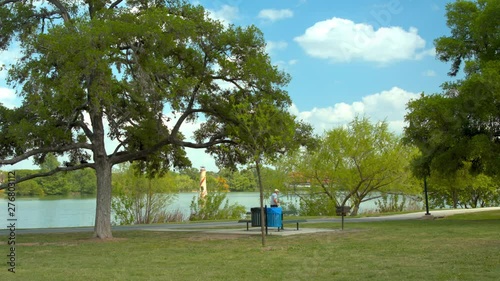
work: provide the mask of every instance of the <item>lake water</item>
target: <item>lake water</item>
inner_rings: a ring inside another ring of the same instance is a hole
[[[14,203],[16,208],[15,212],[16,224],[17,228],[42,228],[65,227],[94,226],[95,218],[96,198],[65,198],[48,196],[43,198],[24,198],[18,197]],[[226,194],[229,204],[237,203],[245,206],[248,211],[253,207],[259,207],[259,192],[231,192]],[[190,211],[189,207],[193,198],[198,195],[195,193],[179,193],[176,201],[168,207],[168,210],[181,210],[184,214],[189,215]],[[5,197],[0,200],[0,222],[2,222],[0,229],[6,229],[8,214],[8,201]],[[367,202],[360,207],[360,211],[370,209],[376,209],[375,203]],[[281,196],[282,202],[291,202],[297,206],[297,197],[289,197]],[[266,197],[263,204],[268,204]]]

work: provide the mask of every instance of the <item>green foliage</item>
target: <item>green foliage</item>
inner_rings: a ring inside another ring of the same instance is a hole
[[[311,194],[307,196],[301,196],[300,201],[300,216],[332,216],[336,215],[336,206],[337,206],[336,202],[324,194]]]
[[[298,207],[294,202],[288,202],[284,201],[286,202],[280,203],[280,207],[282,207],[282,211],[285,212],[287,212],[292,215],[299,215],[300,213],[300,203]]]
[[[263,167],[261,172],[262,174],[262,178],[263,186],[265,187],[265,191],[269,193],[269,195],[275,190],[273,189],[278,189],[284,192],[281,192],[281,196],[285,195],[286,190],[284,188],[286,184],[287,179],[287,175],[277,168],[265,167]]]
[[[471,66],[498,59],[500,55],[498,52],[500,45],[498,30],[498,26],[500,22],[499,12],[500,8],[500,3],[495,0],[482,0],[476,1],[462,0],[446,4],[446,10],[447,24],[451,31],[451,36],[444,36],[435,40],[437,57],[444,62],[451,62],[452,66],[449,74],[453,76],[457,75],[463,62],[465,62],[467,75],[477,72],[477,68]]]
[[[20,183],[16,185],[16,191],[17,195],[22,196],[36,196],[41,197],[46,195],[46,193],[41,185],[36,181],[31,180],[33,181],[28,181]]]
[[[450,75],[455,76],[463,68],[465,75],[464,79],[443,84],[444,95],[421,96],[420,99],[410,102],[408,106],[409,112],[405,118],[409,125],[405,130],[405,141],[418,147],[422,154],[414,163],[416,175],[420,177],[429,176],[433,170],[443,174],[451,175],[467,166],[472,174],[481,174],[496,175],[500,170],[500,83],[500,36],[497,31],[500,23],[500,2],[495,0],[483,0],[479,1],[458,1],[447,4],[447,24],[451,31],[451,35],[441,37],[435,40],[437,57],[443,61],[452,63]]]
[[[465,167],[452,174],[444,174],[434,173],[429,179],[430,203],[433,207],[437,208],[454,207],[468,208],[487,207],[497,206],[500,202],[500,186],[496,178],[481,174],[477,175],[469,173],[471,163],[466,163]]]
[[[174,182],[176,189],[180,192],[190,192],[199,188],[199,180],[194,180],[187,175],[182,174],[178,174],[170,173],[172,174],[170,175],[174,177]]]
[[[201,220],[229,219],[240,219],[246,212],[246,208],[242,205],[236,204],[229,205],[229,202],[227,198],[227,193],[223,192],[213,192],[208,194],[205,198],[193,197],[190,207],[191,212],[190,220],[194,221]]]
[[[166,222],[165,220],[168,216],[166,209],[176,198],[176,194],[168,192],[173,189],[173,183],[171,177],[151,178],[141,175],[135,175],[133,167],[122,166],[120,173],[116,174],[113,182],[114,190],[114,196],[112,202],[112,209],[114,213],[116,222],[121,225],[128,224],[140,224],[161,223]]]
[[[97,190],[97,181],[95,173],[92,169],[88,168],[72,172],[67,174],[68,182],[71,187],[71,192],[75,193],[91,195],[95,195]]]
[[[44,191],[45,195],[67,195],[71,192],[71,187],[68,182],[67,177],[63,175],[59,176],[52,176],[43,178],[39,180],[39,183]]]
[[[441,37],[435,40],[437,57],[443,61],[452,63],[449,75],[456,76],[462,68],[465,73],[465,79],[443,84],[444,95],[422,95],[419,99],[408,103],[409,112],[405,118],[409,125],[405,130],[405,141],[418,147],[422,154],[413,161],[414,174],[420,178],[427,177],[430,183],[431,203],[437,207],[476,207],[498,204],[498,187],[490,177],[497,177],[500,167],[500,75],[500,36],[497,31],[500,23],[500,2],[493,0],[482,0],[478,1],[458,1],[447,4],[447,24],[451,31],[451,35]]]
[[[382,213],[397,212],[401,212],[405,210],[405,207],[407,200],[405,196],[401,196],[398,194],[381,194],[381,199],[377,199],[375,203],[376,206],[377,204],[377,212]]]
[[[256,182],[256,177],[254,173],[251,168],[239,170],[222,169],[219,171],[219,175],[227,179],[228,184],[231,191],[254,191],[258,190]]]
[[[351,214],[356,215],[361,203],[371,199],[370,195],[376,192],[384,192],[393,191],[413,193],[419,188],[411,178],[409,167],[410,160],[415,151],[411,148],[402,144],[397,136],[389,132],[387,123],[372,124],[367,118],[356,118],[346,127],[339,127],[326,132],[325,136],[320,141],[317,149],[303,152],[297,156],[290,157],[287,169],[290,179],[288,183],[293,189],[296,184],[307,184],[311,187],[307,190],[311,195],[311,199],[305,200],[302,204],[316,204],[316,200],[325,201],[330,200],[329,206],[343,206],[350,201],[352,205]],[[318,208],[313,205],[312,210]]]
[[[24,181],[16,185],[18,195],[23,196],[32,196],[59,195],[79,194],[82,195],[95,195],[96,191],[96,177],[94,171],[90,169],[83,169],[69,173],[61,173],[46,177],[35,178],[28,181]],[[42,166],[42,169],[38,170],[16,170],[16,178],[23,178],[31,175],[35,175],[41,172],[47,172],[54,168],[59,166],[59,162],[55,158]],[[47,163],[52,163],[49,167]]]

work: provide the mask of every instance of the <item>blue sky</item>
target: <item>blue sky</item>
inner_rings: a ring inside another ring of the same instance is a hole
[[[320,0],[198,0],[192,3],[203,5],[209,12],[210,16],[226,23],[245,26],[253,24],[262,30],[268,45],[267,49],[273,62],[292,76],[292,80],[287,89],[293,101],[292,112],[302,119],[312,124],[318,134],[349,122],[357,115],[369,117],[373,121],[386,120],[391,130],[398,134],[402,132],[406,103],[423,92],[427,94],[441,92],[439,85],[452,79],[446,75],[450,66],[435,59],[433,40],[441,36],[450,35],[446,25],[445,6],[449,1],[427,0],[367,0],[345,1]],[[12,90],[5,84],[5,72],[0,72],[0,101],[9,107],[19,103]],[[211,159],[201,151],[188,151],[194,167],[207,166],[207,170],[217,170]],[[0,65],[14,62],[16,55],[15,49],[0,53]],[[185,127],[188,131],[195,124]]]
[[[439,92],[441,83],[450,79],[446,75],[450,66],[435,59],[433,40],[438,37],[449,34],[445,17],[445,1],[422,0],[342,1],[320,0],[285,0],[269,1],[258,0],[254,1],[206,1],[201,3],[215,15],[237,25],[255,24],[263,31],[268,44],[268,49],[274,63],[279,65],[293,76],[288,90],[295,106],[295,113],[314,124],[319,133],[350,120],[357,114],[364,114],[375,120],[387,120],[394,132],[401,133],[405,106],[408,99],[422,92],[428,93]]]

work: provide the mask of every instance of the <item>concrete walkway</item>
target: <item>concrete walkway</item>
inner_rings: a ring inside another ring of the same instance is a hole
[[[148,231],[191,231],[211,233],[241,234],[250,235],[257,235],[261,234],[260,227],[254,227],[246,231],[246,224],[231,221],[229,222],[206,222],[174,223],[147,225],[115,226],[111,227],[113,231],[141,230]],[[490,207],[486,208],[464,209],[440,210],[434,210],[430,211],[431,216],[426,216],[424,212],[419,212],[386,216],[353,218],[347,217],[344,218],[344,223],[385,221],[427,219],[440,218],[456,214],[500,210],[500,207]],[[268,235],[278,235],[282,236],[320,232],[329,232],[342,231],[339,229],[328,229],[302,228],[303,225],[309,223],[317,223],[328,222],[341,223],[341,217],[334,218],[314,219],[308,219],[306,223],[301,223],[301,227],[298,231],[292,226],[279,231],[275,228],[269,228]],[[28,229],[16,229],[16,234],[53,233],[93,232],[93,227],[70,227],[68,228],[50,228]],[[9,234],[9,230],[3,228],[0,232],[0,236],[4,236]],[[215,229],[225,227],[229,229]]]
[[[356,222],[356,223],[382,221],[410,220],[443,218],[444,217],[456,214],[478,212],[487,211],[500,210],[500,207],[490,207],[486,208],[466,209],[439,210],[429,211],[430,215],[426,215],[425,212],[419,212],[386,216],[353,218],[345,217],[344,220],[345,224]],[[143,227],[142,230],[149,231],[194,231],[207,233],[230,234],[253,235],[261,235],[261,227],[253,227],[246,231],[246,227],[243,223],[241,228],[233,229],[207,229],[203,227],[207,226],[211,223],[202,223],[204,226],[199,226],[196,228],[169,228],[155,227],[153,228]],[[268,235],[285,236],[323,232],[338,232],[343,230],[339,229],[299,228],[301,229],[297,230],[292,225],[282,230],[278,231],[277,228],[268,228]],[[341,218],[327,218],[325,219],[309,219],[305,222],[300,224],[315,223],[332,222],[337,223],[341,222]]]
[[[153,231],[157,232],[159,231],[163,232],[165,231],[170,232],[175,231],[173,232],[179,231],[186,232],[184,231],[200,232],[210,234],[217,234],[240,235],[261,235],[261,227],[254,227],[247,230],[245,226],[244,228],[226,229],[176,229],[168,228],[160,229],[156,228],[156,229],[143,228],[142,230],[147,231]],[[340,229],[331,229],[309,228],[301,228],[298,230],[292,227],[293,228],[287,228],[278,231],[277,228],[269,228],[267,235],[276,236],[287,236],[303,234],[307,234],[323,232],[336,232],[343,231]]]

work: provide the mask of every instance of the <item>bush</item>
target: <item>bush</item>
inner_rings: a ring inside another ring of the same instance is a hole
[[[114,212],[116,222],[121,225],[138,224],[162,223],[179,216],[175,214],[169,214],[166,210],[167,206],[175,199],[175,194],[168,194],[152,193],[144,194],[140,192],[132,192],[130,193],[122,193],[114,196],[112,202],[112,209]]]
[[[399,202],[400,196],[397,194],[392,195],[384,194],[380,197],[383,199],[379,200],[378,198],[376,203],[374,204],[378,206],[377,210],[379,213],[398,212],[399,212],[403,211],[406,203],[406,199],[405,196],[401,196],[401,202]]]
[[[312,195],[301,197],[300,202],[300,215],[305,216],[332,216],[336,215],[336,202],[324,194],[315,194],[317,195]]]
[[[177,194],[169,192],[169,189],[172,185],[169,177],[153,178],[148,178],[143,175],[136,175],[132,169],[128,167],[123,167],[121,173],[115,174],[113,181],[113,193],[112,208],[115,217],[115,221],[119,224],[139,224],[162,223],[166,221],[171,215],[167,213],[166,209],[176,198]]]
[[[298,207],[292,202],[288,202],[281,204],[281,205],[283,212],[288,212],[292,214],[293,215],[298,215],[300,212]]]
[[[409,211],[417,211],[422,209],[421,204],[419,204],[418,199],[408,195],[388,194],[383,194],[381,200],[378,199],[374,204],[378,206],[377,208],[377,212],[382,213],[396,212]]]
[[[204,199],[198,197],[193,197],[190,208],[191,212],[190,220],[196,221],[199,220],[230,219],[239,219],[246,213],[246,209],[243,205],[235,204],[230,205],[227,198],[226,193],[222,192],[216,192],[207,195]]]

